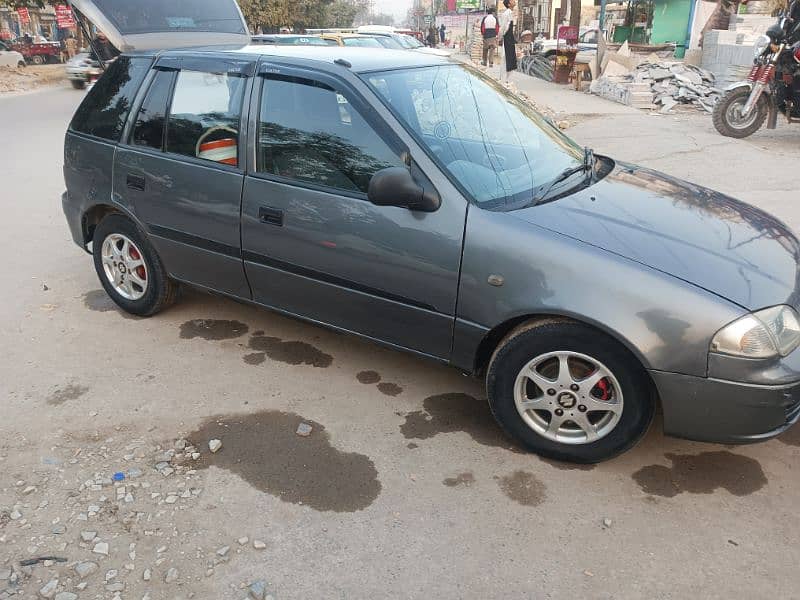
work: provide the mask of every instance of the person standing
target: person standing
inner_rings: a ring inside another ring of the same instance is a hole
[[[481,31],[483,42],[482,65],[492,67],[494,63],[494,56],[497,46],[497,40],[500,28],[497,18],[495,16],[496,9],[491,7],[487,10],[487,14],[481,22]]]
[[[430,47],[435,48],[437,44],[438,33],[434,25],[431,25],[428,31],[427,41]]]
[[[78,49],[78,43],[74,35],[70,34],[68,38],[65,41],[65,47],[68,59],[72,59],[76,56]]]
[[[441,44],[445,44],[446,38],[446,28],[443,22],[440,26],[439,31],[439,35]]]
[[[517,69],[516,43],[515,36],[514,9],[516,6],[516,0],[503,0],[505,9],[500,15],[500,33],[503,43],[505,58],[505,66],[504,81],[508,83],[509,73]]]

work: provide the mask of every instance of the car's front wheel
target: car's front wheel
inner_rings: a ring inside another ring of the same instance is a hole
[[[77,80],[73,79],[74,80],[70,80],[72,87],[79,90],[84,89],[86,85],[85,81],[81,80]]]
[[[584,324],[565,320],[550,320],[523,325],[507,336],[494,352],[487,373],[487,392],[492,411],[499,423],[511,436],[528,449],[548,458],[579,463],[596,463],[610,458],[632,447],[647,431],[654,415],[654,401],[646,372],[628,350],[611,338]]]
[[[114,302],[127,312],[141,316],[151,316],[173,303],[176,298],[178,290],[177,284],[169,278],[159,257],[150,243],[131,220],[119,214],[113,214],[103,219],[94,231],[92,248],[95,268],[102,285]]]

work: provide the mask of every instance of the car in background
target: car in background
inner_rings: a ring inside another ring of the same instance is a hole
[[[338,45],[335,41],[322,39],[319,35],[292,34],[260,34],[252,36],[252,42],[257,44],[278,45],[292,45],[315,46],[319,46]]]
[[[324,40],[332,42],[336,45],[346,47],[384,48],[373,35],[363,35],[356,33],[340,33],[323,33],[320,37]]]
[[[36,65],[40,65],[52,62],[60,62],[61,58],[61,44],[58,42],[42,41],[34,42],[27,42],[22,38],[18,38],[8,44],[9,48],[22,54],[25,60],[30,63]]]
[[[91,59],[90,53],[86,51],[81,51],[65,63],[65,67],[66,77],[74,89],[83,89],[92,79],[96,79],[99,75],[100,67],[99,63]]]
[[[598,42],[600,34],[599,29],[589,29],[580,34],[578,41],[578,54],[576,58],[576,62],[588,62],[596,55]],[[532,47],[534,52],[549,58],[554,58],[557,52],[558,42],[556,39],[540,39],[534,41]]]
[[[24,56],[20,53],[14,50],[11,50],[4,42],[0,41],[0,66],[15,67],[26,67],[26,62]]]
[[[450,56],[451,52],[441,49],[427,47],[415,37],[402,33],[398,33],[391,28],[380,26],[362,26],[358,28],[359,34],[371,36],[380,39],[390,39],[400,45],[403,49],[414,50],[419,52],[436,56],[446,57]]]

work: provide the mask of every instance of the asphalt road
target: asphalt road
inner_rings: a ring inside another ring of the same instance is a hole
[[[516,451],[491,421],[481,384],[450,369],[264,311],[191,290],[169,311],[145,321],[123,316],[102,294],[88,255],[72,244],[60,207],[62,142],[67,122],[84,93],[59,89],[0,99],[0,257],[0,599],[5,585],[29,599],[50,580],[83,598],[107,598],[120,589],[123,598],[243,598],[242,586],[263,578],[275,598],[791,598],[800,596],[799,498],[800,428],[766,444],[744,447],[712,446],[662,437],[657,422],[641,445],[620,458],[594,467],[575,468]],[[602,116],[595,112],[578,119],[572,131],[579,141],[736,194],[771,210],[798,229],[797,186],[800,128],[786,126],[741,143],[716,137],[706,117],[651,117],[640,113]],[[153,453],[185,436],[202,451],[201,459],[155,472]],[[3,580],[2,573],[20,559],[48,555],[66,558],[67,562],[35,566]],[[82,580],[73,568],[76,561],[94,561],[100,569]],[[118,470],[129,473],[122,494],[104,480]],[[78,537],[87,528],[110,546],[106,557],[99,544]],[[293,433],[302,420],[315,428],[307,439]],[[212,437],[222,440],[224,448],[212,456],[205,447]]]

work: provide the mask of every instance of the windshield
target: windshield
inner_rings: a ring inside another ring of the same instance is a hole
[[[452,65],[371,73],[366,76],[369,83],[448,172],[472,197],[475,202],[487,209],[508,210],[530,205],[536,194],[547,188],[563,171],[583,164],[583,150],[529,106],[503,88],[500,84],[469,67]]]
[[[382,47],[390,49],[404,49],[404,46],[393,38],[386,36],[377,36],[374,38]]]
[[[407,48],[412,49],[421,47],[425,46],[414,37],[404,34],[398,36],[401,45],[402,44]]]
[[[141,0],[135,2],[115,0],[93,0],[94,3],[119,31],[122,35],[126,35],[174,31],[197,31],[223,33],[246,33],[241,15],[235,2],[215,0]]]
[[[344,46],[349,47],[361,47],[382,48],[381,44],[375,39],[370,37],[369,37],[343,37],[342,40]]]

